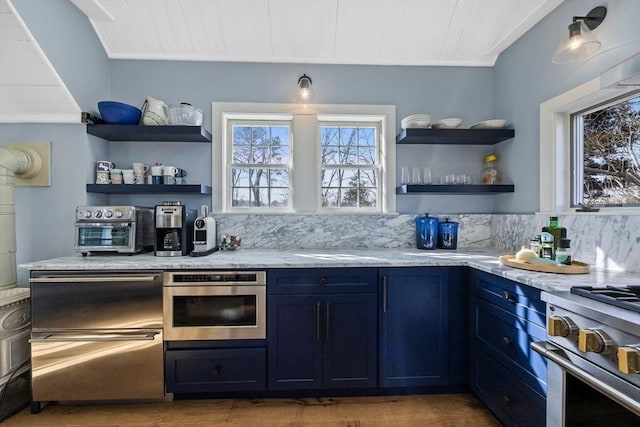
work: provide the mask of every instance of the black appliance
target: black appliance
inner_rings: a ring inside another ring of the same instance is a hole
[[[179,202],[163,202],[162,205],[155,206],[155,256],[184,256],[188,255],[193,245],[194,221],[197,216],[196,210],[191,209]]]

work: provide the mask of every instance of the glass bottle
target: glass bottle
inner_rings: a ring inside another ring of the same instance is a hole
[[[551,216],[549,225],[542,228],[542,232],[547,232],[553,235],[554,239],[553,244],[553,249],[554,255],[551,259],[555,259],[555,253],[557,249],[559,240],[562,238],[566,238],[567,232],[566,228],[559,226],[558,220],[558,216]]]
[[[572,261],[570,245],[570,239],[566,238],[561,238],[558,242],[558,247],[556,253],[555,259],[557,264],[571,265]]]
[[[493,154],[484,157],[484,167],[483,167],[481,180],[482,184],[496,184],[498,181],[498,174],[496,166],[497,157]]]

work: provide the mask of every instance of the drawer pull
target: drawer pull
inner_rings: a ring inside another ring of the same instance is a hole
[[[221,367],[220,366],[216,366],[211,372],[212,377],[216,378],[220,375],[221,369]]]
[[[515,302],[515,298],[508,292],[507,291],[503,291],[503,298],[508,301],[511,302]]]
[[[326,278],[322,278],[319,280],[319,284],[323,286],[327,284],[328,282]]]
[[[513,342],[510,339],[504,336],[501,339],[503,345],[509,345]]]
[[[512,399],[509,396],[505,395],[502,398],[504,404],[509,405],[512,403]]]

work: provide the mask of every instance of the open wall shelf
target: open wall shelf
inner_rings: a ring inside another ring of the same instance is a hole
[[[132,125],[93,124],[87,124],[87,133],[110,141],[142,141],[165,142],[211,142],[211,133],[201,126],[156,126]]]
[[[87,184],[87,192],[94,193],[117,194],[150,194],[187,193],[195,194],[210,195],[212,191],[211,186],[203,185],[183,185],[141,184]]]
[[[510,193],[514,192],[514,184],[495,184],[489,185],[467,184],[457,184],[453,185],[441,184],[431,184],[429,185],[402,185],[396,188],[396,194],[412,194],[429,193],[452,194],[476,194],[499,193]]]
[[[404,129],[396,136],[396,144],[439,144],[462,145],[493,145],[506,140],[513,138],[515,134],[514,129],[437,129],[412,128],[408,129]]]

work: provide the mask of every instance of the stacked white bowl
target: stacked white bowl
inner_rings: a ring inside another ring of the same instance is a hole
[[[401,129],[414,128],[428,128],[431,123],[431,116],[428,114],[415,114],[406,117],[402,119],[401,124]]]

